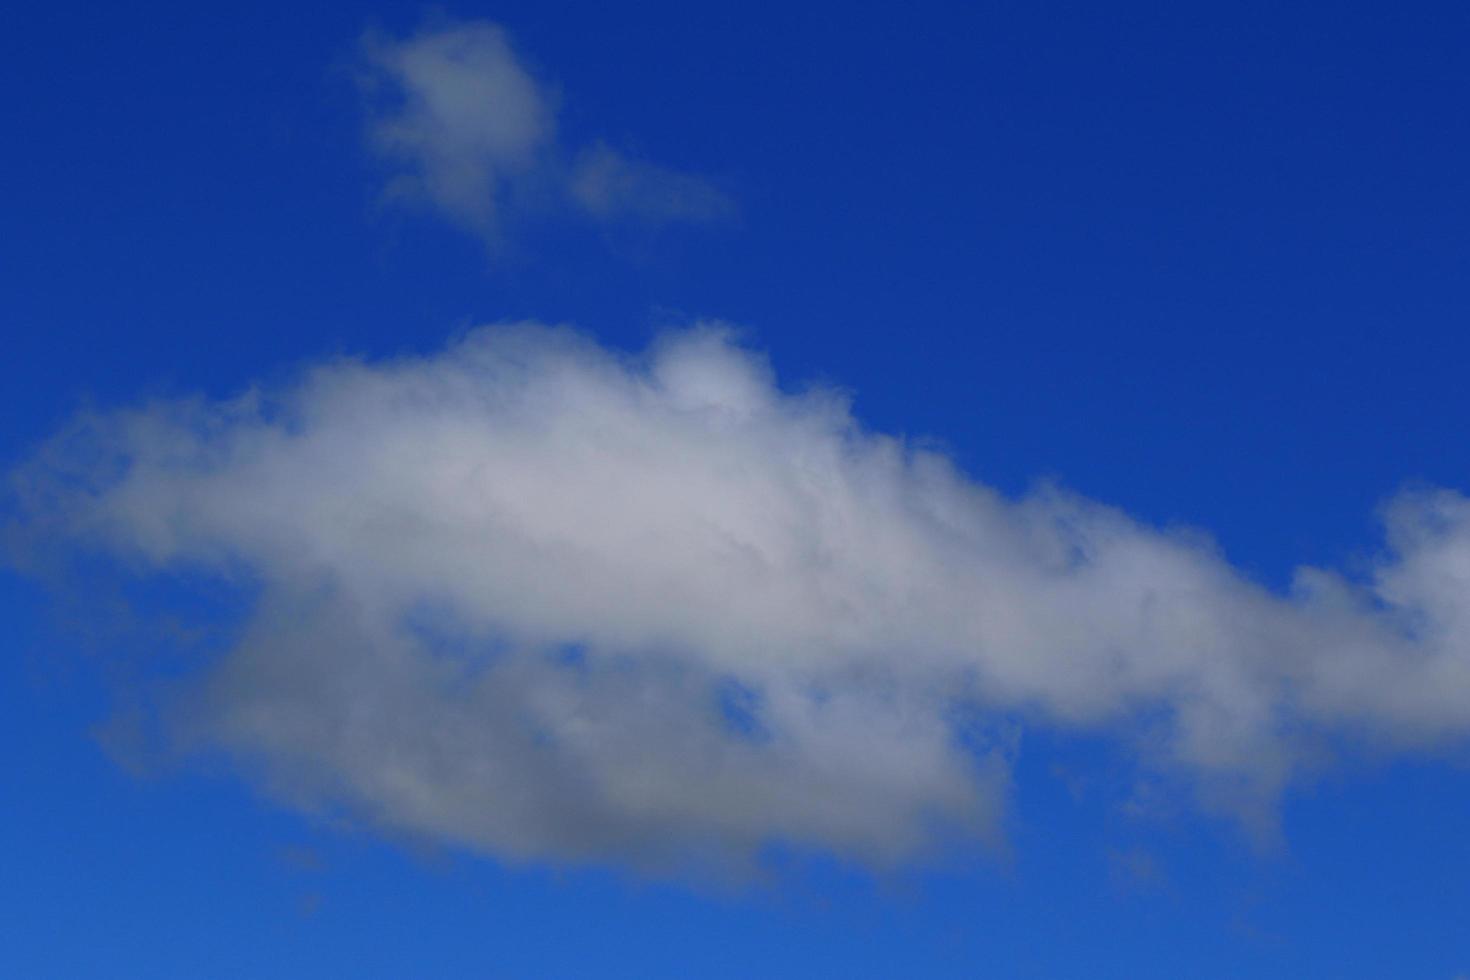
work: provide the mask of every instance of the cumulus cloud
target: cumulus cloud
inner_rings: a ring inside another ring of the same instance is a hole
[[[772,842],[824,849],[881,867],[912,859],[953,836],[993,833],[1018,725],[1118,738],[1144,769],[1198,788],[1204,802],[1246,813],[1265,806],[1329,748],[1418,751],[1461,742],[1470,729],[1470,503],[1450,490],[1406,493],[1386,508],[1387,550],[1365,577],[1305,567],[1284,595],[1249,581],[1200,534],[1161,530],[1054,487],[1010,499],[959,472],[945,456],[861,427],[837,391],[782,388],[767,363],[716,326],[673,333],[640,355],[612,351],[573,331],[515,324],[477,330],[432,356],[382,361],[336,360],[228,402],[172,401],[88,417],[14,475],[22,533],[38,549],[72,548],[113,557],[134,569],[215,574],[255,597],[228,654],[201,667],[171,710],[177,730],[234,754],[286,798],[305,805],[344,804],[377,825],[518,859],[602,861],[659,871],[699,862],[740,867]]]
[[[441,24],[402,39],[371,34],[363,44],[365,90],[371,95],[369,135],[373,146],[394,169],[388,192],[393,197],[426,203],[450,219],[488,237],[497,234],[504,210],[518,201],[556,199],[594,219],[635,218],[653,221],[701,220],[725,214],[732,208],[730,200],[706,179],[634,159],[600,142],[575,152],[559,140],[556,119],[558,98],[550,86],[527,69],[502,28],[486,20]]]

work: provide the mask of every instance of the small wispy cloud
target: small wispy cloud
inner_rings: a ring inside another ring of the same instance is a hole
[[[946,457],[862,428],[837,392],[780,388],[767,364],[717,327],[674,333],[642,355],[619,353],[569,331],[527,325],[481,329],[431,357],[322,363],[285,386],[225,402],[177,401],[88,417],[15,475],[18,540],[52,557],[78,548],[142,570],[183,570],[239,583],[255,602],[226,657],[205,659],[170,709],[176,731],[233,753],[285,798],[310,807],[334,801],[385,827],[517,859],[593,860],[663,871],[694,860],[740,865],[773,840],[826,849],[880,866],[911,859],[952,834],[992,834],[1005,798],[1016,725],[1108,735],[1126,747],[1147,779],[1250,818],[1331,753],[1354,745],[1378,752],[1432,751],[1470,738],[1470,499],[1448,490],[1408,492],[1387,506],[1388,550],[1364,578],[1304,567],[1284,595],[1257,585],[1223,559],[1202,534],[1161,531],[1114,509],[1050,487],[1013,500],[961,474]]]
[[[364,43],[365,58],[379,87],[370,132],[374,147],[398,168],[390,192],[421,198],[454,219],[484,232],[494,228],[506,184],[548,164],[555,132],[555,107],[550,93],[520,64],[503,29],[491,23],[476,22],[442,28],[401,39],[372,34]]]
[[[733,211],[733,201],[706,180],[633,159],[599,142],[578,157],[571,174],[570,191],[574,198],[588,213],[601,218],[612,218],[628,215],[655,220],[706,220],[727,215]]]
[[[441,23],[403,38],[371,33],[362,44],[364,92],[368,98],[370,143],[392,169],[386,192],[391,199],[421,204],[490,239],[500,232],[507,207],[546,207],[558,203],[593,220],[635,219],[652,222],[701,221],[730,213],[734,203],[708,179],[636,159],[599,141],[580,149],[567,147],[557,131],[558,98],[550,84],[532,74],[501,27],[488,21]]]

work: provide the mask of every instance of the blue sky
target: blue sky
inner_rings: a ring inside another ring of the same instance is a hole
[[[0,719],[15,752],[0,801],[0,974],[20,976],[1458,976],[1469,971],[1470,531],[1465,259],[1470,248],[1469,15],[1454,5],[838,5],[507,4],[97,8],[56,3],[16,12],[1,42],[5,125],[0,459],[7,476]]]

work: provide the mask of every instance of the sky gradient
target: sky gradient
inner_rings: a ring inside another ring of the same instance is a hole
[[[1045,5],[766,8],[533,4],[431,11],[404,5],[97,11],[60,4],[21,12],[4,41],[7,187],[3,261],[5,534],[3,723],[20,759],[6,780],[0,972],[21,976],[1103,976],[1458,977],[1470,968],[1470,781],[1470,447],[1464,439],[1469,191],[1467,14],[1448,5],[1079,10]]]

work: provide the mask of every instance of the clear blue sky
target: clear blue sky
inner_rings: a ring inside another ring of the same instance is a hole
[[[1368,587],[1384,564],[1383,505],[1418,487],[1469,490],[1470,14],[1461,4],[464,4],[431,15],[415,4],[239,6],[34,4],[12,10],[1,38],[0,467],[21,467],[80,410],[229,398],[259,382],[330,400],[299,372],[349,354],[382,371],[416,354],[434,379],[458,363],[444,347],[477,323],[575,324],[598,350],[643,351],[665,331],[707,318],[735,324],[780,378],[767,446],[798,439],[801,390],[838,387],[865,432],[894,434],[953,459],[963,478],[1025,501],[1049,483],[1129,514],[1128,541],[1174,540],[1177,527],[1209,535],[1180,574],[1225,567],[1310,636],[1279,655],[1324,658],[1405,612],[1403,657],[1447,657],[1439,702],[1307,693],[1280,682],[1269,740],[1253,729],[1222,778],[1250,785],[1251,805],[1212,805],[1205,748],[1173,746],[1151,756],[1149,718],[1186,716],[1194,696],[1146,687],[1088,716],[1064,678],[965,690],[989,738],[1003,740],[1008,789],[986,828],[888,862],[888,823],[851,850],[826,822],[793,847],[762,842],[752,876],[653,869],[623,836],[663,832],[571,808],[581,837],[410,814],[360,788],[316,748],[158,735],[153,692],[210,676],[237,641],[317,653],[323,620],[250,610],[294,601],[291,544],[259,544],[283,525],[226,496],[228,547],[248,571],[51,544],[43,519],[6,517],[21,547],[84,566],[59,577],[7,568],[0,579],[0,728],[14,751],[0,783],[0,974],[17,977],[456,976],[1456,977],[1470,972],[1470,709],[1452,686],[1470,669],[1470,536],[1442,513],[1398,591]],[[764,716],[733,703],[763,685],[729,665],[732,626],[691,625],[656,602],[629,626],[617,590],[552,611],[582,624],[562,637],[505,592],[468,612],[430,580],[394,572],[426,649],[463,639],[548,645],[570,660],[644,655],[618,638],[704,636],[738,750],[761,759]],[[467,31],[535,90],[417,72],[414,43]],[[1330,568],[1363,592],[1366,612],[1292,603],[1296,568]],[[933,635],[872,613],[889,655],[908,665],[969,627]],[[964,544],[933,566],[979,577],[1032,560]],[[541,130],[479,128],[517,98],[541,111]],[[1255,663],[1256,651],[1210,634],[1197,663]],[[782,809],[737,788],[752,827],[790,828]],[[949,570],[904,595],[948,611]],[[437,86],[465,83],[469,108],[436,117]],[[881,819],[892,785],[873,776],[853,790]],[[802,648],[825,623],[747,640]],[[390,438],[402,418],[368,412],[366,445]],[[668,825],[723,854],[730,830]],[[130,754],[119,731],[141,729],[172,747]],[[101,447],[138,460],[154,449],[112,433]],[[158,479],[180,509],[212,491]],[[1065,657],[1135,656],[1075,639]],[[314,484],[280,490],[282,500],[335,499]],[[143,541],[146,513],[108,510]],[[695,371],[746,362],[723,346]],[[1257,798],[1258,768],[1291,773]],[[1308,752],[1280,731],[1320,733]],[[1404,661],[1369,651],[1390,677]]]

